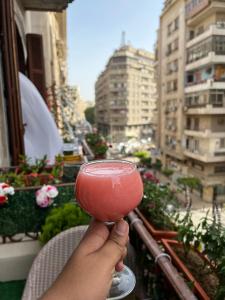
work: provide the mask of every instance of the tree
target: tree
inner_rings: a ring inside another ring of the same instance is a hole
[[[95,123],[95,106],[91,107],[89,107],[86,109],[84,113],[85,113],[85,117],[88,122],[92,125],[96,124]]]

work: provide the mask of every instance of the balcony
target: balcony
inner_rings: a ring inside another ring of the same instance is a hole
[[[193,106],[186,106],[185,105],[184,110],[187,115],[224,115],[225,113],[225,107],[224,103],[223,106],[215,106],[211,104],[205,104],[207,105],[197,106],[199,105]]]
[[[25,10],[45,11],[49,11],[60,12],[65,9],[67,8],[68,4],[72,2],[73,0],[33,0],[21,0],[22,4]]]
[[[202,151],[187,149],[185,150],[184,151],[184,155],[185,155],[196,160],[198,160],[206,163],[210,163],[223,162],[225,159],[225,150],[222,152],[216,152],[213,154],[208,154]]]
[[[188,71],[198,69],[202,66],[216,64],[223,64],[224,62],[224,55],[218,54],[213,51],[212,51],[207,54],[208,55],[199,59],[196,59],[191,62],[188,63],[185,68],[185,71]]]
[[[219,22],[216,24],[212,25],[203,32],[201,34],[197,35],[193,38],[188,41],[186,45],[186,48],[189,48],[213,35],[225,35],[225,23]]]
[[[219,148],[218,143],[220,143],[220,139],[216,138],[202,138],[202,136],[196,139],[193,135],[192,137],[188,137],[186,140],[186,147],[184,150],[184,154],[187,156],[192,158],[203,162],[208,163],[224,162],[225,158],[225,148],[223,147]]]
[[[225,136],[225,132],[214,132],[210,129],[203,129],[195,128],[197,129],[191,128],[187,128],[184,130],[184,134],[187,136],[197,137],[202,138],[224,138]]]
[[[195,93],[203,91],[212,89],[217,90],[224,90],[225,88],[225,82],[221,80],[222,81],[215,81],[212,79],[208,79],[208,80],[196,83],[189,84],[185,89],[185,93]]]
[[[187,25],[190,26],[195,26],[199,24],[203,20],[215,13],[220,12],[224,12],[225,10],[225,4],[223,0],[203,0],[198,2],[200,2],[200,3],[196,5],[192,5],[192,6],[188,12],[187,7],[186,5],[186,11]],[[193,0],[188,3],[189,5]]]

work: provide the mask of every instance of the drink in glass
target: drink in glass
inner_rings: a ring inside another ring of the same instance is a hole
[[[100,221],[109,222],[114,222],[119,220],[125,216],[137,206],[141,200],[143,195],[143,186],[141,178],[135,164],[127,161],[117,160],[103,160],[101,161],[95,161],[82,165],[78,174],[76,182],[76,198],[82,208],[91,215]],[[108,299],[122,299],[133,290],[135,283],[135,277],[131,270],[125,266],[123,271],[116,274],[116,278],[113,282],[109,297]]]

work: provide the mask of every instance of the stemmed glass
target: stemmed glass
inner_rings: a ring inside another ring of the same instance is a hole
[[[137,206],[141,200],[143,195],[143,186],[141,178],[135,164],[124,160],[103,160],[87,163],[82,165],[78,174],[76,182],[76,198],[81,207],[88,213],[99,221],[108,222],[114,222],[119,220],[125,216]],[[107,299],[122,299],[133,291],[136,281],[133,273],[126,265],[123,270],[114,274],[111,288]]]

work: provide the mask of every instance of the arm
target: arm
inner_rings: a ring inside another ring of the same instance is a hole
[[[123,269],[123,265],[122,261],[126,253],[126,245],[128,241],[128,233],[129,229],[128,224],[123,220],[116,223],[110,233],[105,224],[97,221],[94,221],[90,226],[80,244],[74,252],[61,273],[53,285],[44,295],[40,300],[102,300],[106,299],[112,280],[112,275],[115,269],[119,271]]]

